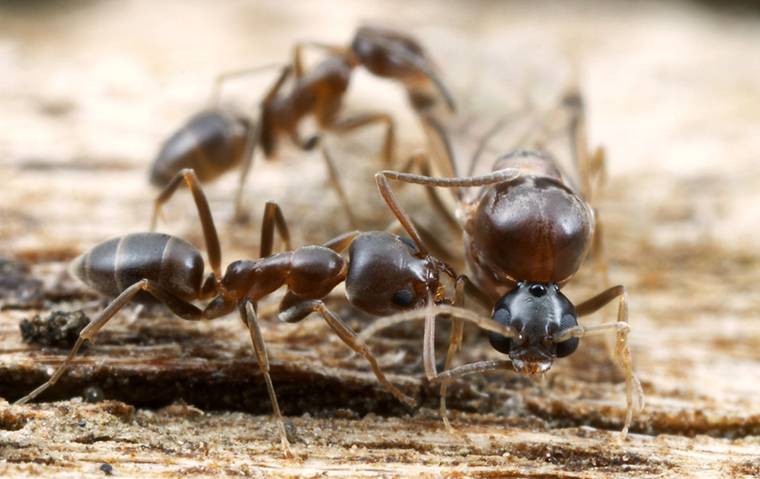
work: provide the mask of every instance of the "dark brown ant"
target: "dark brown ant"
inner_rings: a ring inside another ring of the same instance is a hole
[[[217,108],[218,93],[221,83],[232,77],[257,72],[272,66],[226,73],[217,78],[212,99],[213,108],[194,115],[164,143],[151,168],[150,179],[155,186],[164,187],[182,168],[193,168],[201,182],[210,181],[242,163],[235,203],[236,216],[240,217],[243,185],[252,165],[256,146],[261,147],[267,160],[275,157],[281,137],[286,135],[301,150],[312,150],[319,142],[319,134],[302,139],[297,129],[304,118],[312,114],[320,130],[339,134],[380,123],[387,127],[381,153],[386,167],[391,167],[395,142],[395,128],[393,118],[388,113],[362,113],[340,118],[343,102],[354,67],[361,65],[377,76],[401,82],[406,88],[411,104],[418,114],[432,117],[432,111],[437,102],[431,86],[442,96],[450,110],[455,109],[452,97],[440,79],[422,47],[412,38],[399,32],[373,27],[365,26],[358,29],[348,49],[312,42],[297,43],[293,51],[293,64],[282,68],[279,76],[261,100],[258,114],[249,117]],[[323,155],[332,183],[352,223],[356,225],[349,203],[337,177],[336,169],[323,149]],[[303,70],[302,51],[307,45],[328,51],[328,56],[309,71]],[[294,80],[288,92],[282,89],[291,75]]]
[[[490,310],[493,320],[510,328],[510,334],[491,333],[489,339],[496,350],[509,356],[510,361],[482,361],[437,374],[433,349],[432,319],[426,319],[424,358],[425,371],[429,379],[443,381],[461,375],[503,368],[508,364],[522,374],[539,374],[548,371],[555,359],[571,355],[577,348],[581,337],[614,330],[617,336],[615,355],[626,376],[627,409],[622,434],[626,435],[632,420],[635,400],[640,410],[643,406],[643,394],[640,383],[633,373],[628,342],[629,325],[626,288],[621,285],[611,287],[575,306],[560,290],[577,272],[593,243],[601,244],[594,211],[588,203],[592,181],[600,176],[603,165],[603,154],[600,149],[593,155],[588,153],[585,140],[585,125],[582,98],[574,92],[565,96],[563,104],[571,113],[570,128],[574,161],[582,179],[580,192],[561,171],[555,159],[543,151],[521,150],[511,152],[498,159],[490,173],[478,176],[440,178],[393,171],[382,171],[375,176],[382,197],[421,250],[422,242],[410,218],[399,204],[390,186],[390,180],[436,187],[455,188],[464,235],[466,261],[481,292],[476,298],[486,310]],[[618,298],[618,322],[586,327],[578,324],[577,318],[593,313]],[[462,338],[462,323],[455,319],[446,366],[447,370]],[[365,339],[378,330],[399,321],[421,316],[414,314],[378,322],[361,335]],[[459,187],[482,187],[474,197],[466,199]],[[445,420],[445,388],[442,388],[442,412]]]
[[[277,203],[267,203],[264,215],[259,259],[234,261],[221,275],[221,248],[206,198],[196,174],[188,168],[178,173],[156,200],[156,212],[182,184],[186,184],[192,193],[199,215],[212,272],[204,280],[204,264],[200,251],[180,238],[156,232],[130,234],[103,242],[73,261],[70,268],[72,274],[103,295],[115,298],[81,333],[68,355],[46,382],[19,400],[19,404],[30,401],[57,382],[84,343],[91,340],[119,310],[132,301],[162,303],[180,318],[188,320],[209,320],[226,315],[236,309],[249,330],[260,368],[264,377],[285,453],[291,455],[282,417],[269,373],[267,350],[259,327],[256,306],[258,301],[285,285],[287,291],[279,306],[279,319],[288,322],[300,321],[312,313],[318,313],[330,327],[350,348],[368,361],[379,382],[403,404],[414,406],[416,402],[387,380],[369,349],[350,327],[329,309],[322,301],[339,283],[345,282],[347,299],[358,308],[373,315],[385,315],[421,307],[427,303],[444,303],[448,301],[440,275],[455,276],[446,264],[429,256],[421,256],[410,240],[385,232],[352,232],[337,237],[320,246],[305,246],[291,250],[289,230]],[[487,318],[465,317],[486,330],[509,334],[510,329]],[[288,251],[272,255],[275,228],[279,233]],[[195,300],[209,300],[203,309],[191,303]],[[339,255],[348,247],[348,261]]]

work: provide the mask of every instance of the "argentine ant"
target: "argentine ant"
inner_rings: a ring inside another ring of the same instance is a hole
[[[166,140],[151,167],[150,180],[155,185],[163,188],[182,168],[193,168],[201,182],[210,181],[242,163],[235,200],[235,215],[240,217],[243,186],[252,165],[256,147],[261,147],[267,160],[275,157],[282,136],[287,136],[301,150],[311,150],[319,144],[319,133],[304,139],[299,135],[298,128],[304,118],[312,114],[322,132],[344,133],[378,123],[386,125],[382,154],[386,168],[391,167],[395,141],[395,128],[393,118],[388,113],[362,113],[347,117],[340,117],[352,73],[357,66],[363,66],[374,75],[400,82],[406,89],[413,108],[422,117],[433,117],[432,111],[437,102],[437,96],[443,97],[449,109],[455,109],[452,97],[440,79],[422,47],[410,36],[391,30],[363,25],[356,33],[348,48],[312,42],[299,43],[294,47],[292,64],[281,68],[279,76],[264,96],[253,115],[242,115],[217,107],[221,83],[232,77],[258,72],[273,67],[267,66],[222,74],[216,79],[212,97],[212,108],[195,114]],[[347,198],[339,182],[336,168],[323,148],[323,156],[331,181],[352,224],[356,223]],[[328,52],[328,56],[307,72],[303,67],[302,50],[309,45]],[[292,76],[292,86],[286,91],[283,87]]]
[[[283,420],[270,376],[267,349],[260,329],[256,303],[284,285],[287,290],[279,306],[279,320],[298,323],[312,313],[319,314],[344,343],[368,361],[378,381],[398,400],[411,407],[416,403],[387,379],[367,346],[347,324],[321,301],[341,282],[345,282],[347,298],[352,305],[372,315],[386,315],[422,307],[427,303],[442,304],[442,311],[455,314],[458,309],[449,307],[441,275],[456,276],[446,264],[428,255],[422,255],[409,240],[387,232],[352,232],[341,235],[323,244],[291,248],[289,230],[279,206],[271,202],[266,204],[261,234],[259,259],[234,261],[221,274],[221,249],[213,219],[199,180],[191,168],[179,172],[166,186],[155,202],[154,214],[158,215],[160,208],[183,183],[190,189],[199,215],[211,270],[204,280],[204,263],[200,252],[191,244],[175,236],[153,232],[130,234],[102,242],[71,262],[71,274],[104,296],[115,297],[82,331],[67,356],[48,380],[16,403],[23,404],[33,399],[57,382],[85,342],[92,339],[118,311],[132,301],[162,303],[175,315],[186,320],[209,320],[221,317],[236,310],[249,330],[257,361],[265,380],[284,454],[291,454]],[[489,331],[508,335],[511,329],[488,318],[481,318],[464,311],[463,318]],[[287,252],[272,254],[275,229],[282,238]],[[208,300],[202,309],[192,303],[198,300]],[[339,254],[348,248],[348,260]]]
[[[626,288],[622,285],[612,286],[575,306],[560,290],[577,272],[592,246],[601,249],[601,238],[595,213],[588,201],[603,170],[603,151],[597,150],[593,155],[587,151],[583,100],[579,93],[572,92],[565,96],[563,104],[571,113],[570,131],[573,148],[572,155],[581,179],[581,187],[576,187],[560,169],[556,160],[546,152],[538,150],[516,150],[502,156],[494,163],[491,174],[475,175],[460,177],[440,178],[387,170],[376,174],[376,183],[383,198],[422,252],[424,247],[411,219],[398,202],[390,186],[390,180],[423,185],[429,188],[454,188],[465,244],[465,257],[480,294],[473,296],[486,310],[490,310],[492,319],[510,329],[510,334],[490,333],[489,340],[492,347],[509,356],[509,361],[482,361],[449,370],[453,355],[462,340],[462,322],[454,317],[450,345],[443,373],[437,374],[433,348],[434,330],[434,310],[426,313],[423,356],[425,371],[429,381],[443,381],[441,392],[441,413],[448,428],[445,405],[446,382],[457,376],[510,367],[524,374],[540,374],[548,371],[555,359],[570,355],[578,348],[580,338],[593,334],[616,332],[615,356],[625,375],[627,407],[622,434],[626,435],[631,423],[635,402],[640,411],[643,406],[643,393],[640,383],[633,372],[628,340],[629,326]],[[617,322],[585,327],[578,324],[578,318],[594,313],[615,299],[618,303]],[[362,333],[364,340],[381,329],[401,321],[423,317],[421,312],[378,321]],[[460,188],[482,187],[473,197],[466,197]]]

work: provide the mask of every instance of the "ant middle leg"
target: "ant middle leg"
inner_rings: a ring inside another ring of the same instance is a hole
[[[210,99],[210,103],[213,108],[220,104],[221,90],[224,84],[229,81],[234,79],[257,74],[269,70],[280,67],[282,67],[282,63],[272,63],[254,67],[225,71],[217,74],[214,80]]]
[[[346,48],[319,42],[309,41],[303,41],[295,44],[292,53],[292,64],[295,80],[301,79],[304,76],[305,70],[303,62],[303,50],[307,47],[309,47],[322,50],[334,55],[343,56],[346,54]]]
[[[265,117],[263,114],[264,107],[269,104],[275,99],[290,76],[292,72],[292,67],[286,66],[281,69],[279,76],[267,91],[263,98],[254,108],[254,112],[250,115],[249,120],[250,125],[246,141],[243,159],[243,164],[241,168],[238,182],[238,186],[235,197],[235,216],[236,220],[243,220],[244,216],[242,212],[242,199],[245,182],[254,162],[256,147],[261,139],[263,129],[272,127],[268,124],[264,125]]]
[[[594,313],[615,299],[619,299],[617,322],[611,323],[605,323],[591,327],[578,326],[568,329],[554,339],[557,343],[574,337],[578,338],[594,334],[606,333],[611,330],[616,332],[616,342],[615,357],[626,377],[626,396],[627,404],[624,425],[621,434],[625,437],[631,424],[635,401],[637,411],[642,411],[644,404],[644,396],[641,384],[633,371],[631,354],[628,342],[630,328],[628,320],[627,294],[624,286],[620,285],[609,288],[576,306],[576,311],[579,317]]]
[[[171,295],[150,280],[144,279],[128,287],[112,301],[108,305],[100,314],[81,331],[74,345],[69,352],[66,358],[57,368],[48,380],[28,394],[17,401],[16,404],[24,404],[34,399],[56,383],[64,373],[86,340],[92,342],[94,337],[106,324],[112,318],[138,294],[142,291],[148,292],[161,302],[165,304],[176,314],[184,319],[201,319],[202,311],[193,305]]]
[[[347,195],[342,185],[338,171],[333,158],[326,146],[322,145],[321,152],[329,178],[331,184],[336,193],[344,211],[348,217],[351,228],[358,228],[358,222],[351,206]]]
[[[338,120],[330,124],[324,124],[325,129],[329,131],[341,134],[378,123],[385,124],[385,134],[381,154],[383,162],[386,168],[393,168],[395,145],[395,123],[392,117],[386,113],[364,113]]]
[[[364,342],[347,324],[325,306],[323,302],[318,300],[306,300],[282,310],[279,316],[280,320],[288,322],[295,322],[304,318],[313,312],[318,313],[345,344],[368,361],[378,381],[395,397],[400,401],[410,407],[416,406],[416,401],[404,393],[388,380],[382,371],[376,359]]]
[[[221,247],[216,229],[207,199],[195,172],[191,169],[183,169],[177,173],[173,179],[167,184],[156,199],[150,225],[150,231],[154,231],[161,207],[165,203],[170,199],[182,183],[186,184],[192,194],[201,223],[210,265],[217,280],[221,280]]]

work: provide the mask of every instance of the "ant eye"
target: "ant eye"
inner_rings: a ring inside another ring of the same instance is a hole
[[[416,302],[416,298],[413,292],[409,289],[405,288],[397,291],[394,293],[391,299],[394,304],[401,307],[408,307],[412,306]]]
[[[556,354],[558,358],[565,357],[573,353],[577,348],[579,344],[579,338],[572,338],[558,343],[556,344]],[[559,331],[563,331],[577,325],[577,319],[572,315],[566,314],[561,318]]]

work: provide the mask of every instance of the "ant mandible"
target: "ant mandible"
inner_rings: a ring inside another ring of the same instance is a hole
[[[391,210],[419,246],[421,240],[410,217],[399,204],[390,186],[390,180],[436,187],[454,188],[465,241],[465,257],[474,280],[481,293],[475,297],[485,309],[490,310],[493,320],[510,328],[510,334],[490,333],[489,342],[496,350],[509,356],[509,361],[483,361],[463,366],[438,374],[432,347],[423,349],[425,371],[428,379],[445,382],[457,376],[512,366],[522,374],[539,374],[548,371],[554,360],[572,354],[577,348],[581,337],[612,331],[616,333],[615,358],[625,374],[627,406],[622,435],[626,435],[631,423],[635,402],[639,411],[643,408],[643,390],[633,371],[628,339],[629,332],[627,294],[624,285],[612,286],[575,306],[560,290],[575,275],[593,244],[601,249],[601,239],[594,212],[587,199],[591,197],[592,182],[598,182],[604,163],[603,151],[598,150],[593,154],[587,152],[583,100],[574,89],[562,102],[572,115],[569,129],[573,146],[572,157],[581,177],[581,192],[563,174],[554,158],[540,150],[517,150],[500,157],[493,166],[491,173],[477,176],[471,173],[463,177],[439,178],[394,171],[382,171],[375,176],[379,191]],[[578,324],[578,318],[594,313],[615,299],[618,303],[617,322],[586,327]],[[454,351],[459,347],[462,337],[462,322],[455,319],[445,369],[449,368]],[[362,334],[363,339],[396,322],[415,318],[421,315],[409,315],[376,323]],[[426,320],[425,338],[433,338],[434,324],[429,316]],[[472,198],[466,198],[459,188],[482,187]],[[442,387],[441,411],[446,425],[450,428],[445,415],[445,388]]]
[[[256,307],[258,301],[285,285],[287,291],[280,304],[278,319],[288,322],[297,322],[317,312],[345,344],[368,361],[377,379],[394,397],[411,407],[416,403],[387,379],[367,346],[347,324],[321,301],[341,282],[345,282],[347,298],[351,304],[370,314],[383,315],[419,308],[428,302],[443,303],[447,301],[439,275],[454,275],[447,265],[429,256],[422,256],[407,239],[385,232],[352,232],[338,236],[324,244],[291,248],[288,228],[279,206],[271,202],[266,205],[262,227],[259,259],[234,261],[221,275],[221,248],[211,213],[199,180],[191,168],[179,172],[156,200],[154,213],[183,183],[190,189],[199,215],[208,257],[212,272],[204,278],[204,263],[200,252],[191,244],[175,236],[153,232],[131,234],[104,241],[71,262],[70,269],[72,275],[103,295],[116,298],[81,331],[74,346],[49,379],[16,403],[23,404],[35,398],[58,381],[86,340],[92,341],[95,336],[118,311],[132,301],[162,303],[175,315],[186,320],[210,320],[224,316],[236,309],[249,330],[259,367],[265,380],[284,454],[292,455],[270,374],[267,350],[259,325]],[[487,330],[507,335],[510,329],[489,319],[465,315],[465,320],[472,321]],[[287,251],[272,255],[275,228],[282,238]],[[202,309],[192,303],[197,300],[209,300]],[[348,247],[348,261],[339,255]]]
[[[218,108],[220,84],[231,78],[268,69],[272,65],[225,73],[217,78],[212,96],[212,108],[194,115],[166,140],[151,167],[150,180],[155,185],[163,188],[182,168],[193,168],[201,182],[210,181],[242,163],[235,200],[235,215],[240,218],[243,186],[252,165],[256,147],[261,147],[267,160],[275,157],[281,137],[286,135],[301,150],[311,150],[320,143],[319,134],[302,139],[297,128],[307,115],[313,115],[320,130],[340,134],[375,124],[384,124],[386,129],[381,155],[387,168],[391,167],[395,142],[395,128],[393,118],[388,113],[361,113],[348,117],[339,117],[354,67],[361,65],[375,75],[403,83],[414,110],[421,116],[432,118],[438,95],[443,97],[449,109],[454,110],[453,98],[438,76],[424,50],[413,37],[391,30],[365,26],[359,28],[348,48],[327,45],[315,42],[301,42],[294,47],[292,65],[284,67],[257,107],[257,113],[249,116]],[[322,153],[331,182],[353,226],[357,224],[333,163],[323,148]],[[309,71],[304,70],[301,51],[308,46],[328,51],[328,56]],[[293,81],[290,90],[284,93],[283,87],[292,75]]]

